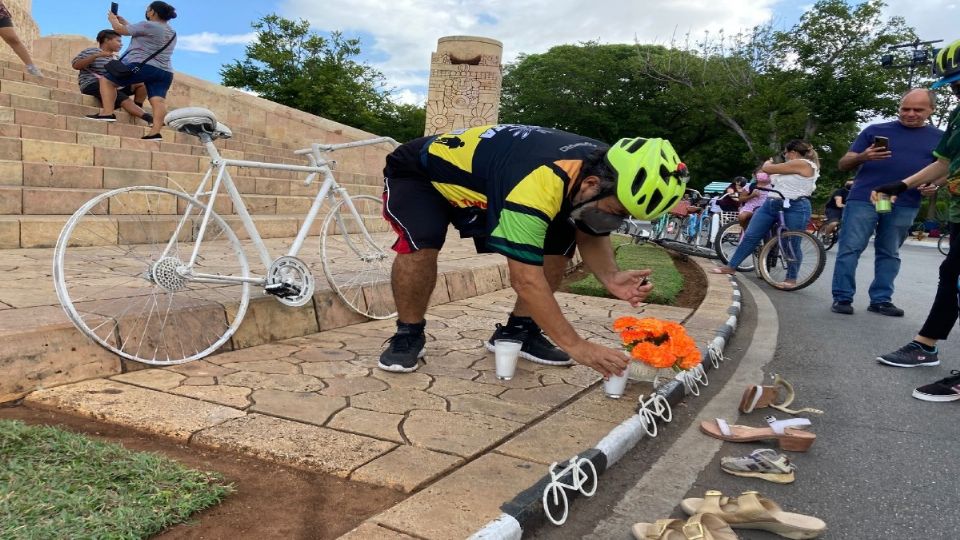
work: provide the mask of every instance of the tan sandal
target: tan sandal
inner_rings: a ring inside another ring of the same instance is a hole
[[[811,408],[792,409],[788,408],[795,399],[795,391],[792,385],[778,375],[774,375],[774,385],[751,385],[745,390],[740,403],[739,410],[743,413],[749,413],[759,408],[770,407],[792,415],[802,413],[823,414],[822,410]],[[786,398],[780,403],[775,403],[782,387]]]
[[[737,540],[738,537],[728,524],[716,515],[699,513],[689,518],[685,523],[683,519],[662,519],[654,523],[640,523],[634,524],[631,530],[635,540]]]
[[[726,420],[718,418],[713,421],[702,421],[700,427],[701,431],[710,436],[721,440],[733,442],[751,442],[776,439],[781,449],[788,451],[805,452],[811,447],[816,438],[815,434],[799,428],[811,425],[810,421],[805,418],[796,418],[785,420],[778,420],[771,416],[767,418],[769,427],[760,428],[740,425],[730,425]]]
[[[776,503],[762,496],[757,491],[747,491],[735,499],[723,496],[721,492],[711,490],[706,493],[705,498],[688,498],[681,501],[681,507],[687,514],[714,514],[732,527],[737,528],[764,530],[791,539],[812,539],[823,533],[827,527],[825,522],[816,517],[783,511]]]

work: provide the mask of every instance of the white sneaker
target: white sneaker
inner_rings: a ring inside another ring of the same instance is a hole
[[[27,73],[28,73],[35,76],[42,77],[43,75],[42,71],[35,65],[33,64],[28,64],[30,65],[26,65],[26,69]]]

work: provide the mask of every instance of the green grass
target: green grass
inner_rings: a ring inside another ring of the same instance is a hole
[[[654,286],[646,301],[655,304],[672,305],[683,286],[683,277],[676,268],[669,254],[662,248],[656,245],[647,243],[643,245],[627,245],[617,251],[617,264],[622,269],[632,269],[649,268],[653,270],[650,280]],[[610,296],[607,290],[594,276],[590,276],[568,285],[568,290],[573,293],[591,296],[606,297]],[[610,237],[615,248],[621,244],[629,244],[629,238],[614,235]]]
[[[217,474],[191,470],[163,456],[129,451],[117,444],[102,442],[52,427],[27,425],[18,421],[0,420],[0,539],[94,538],[125,539],[144,538],[185,520],[194,512],[217,504],[233,489]]]

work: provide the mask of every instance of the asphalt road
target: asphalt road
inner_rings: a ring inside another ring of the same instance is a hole
[[[864,253],[858,273],[857,313],[851,317],[830,312],[830,287],[835,251],[831,251],[824,275],[812,287],[793,293],[777,292],[749,275],[740,277],[757,285],[747,287],[744,322],[726,351],[729,356],[745,355],[764,342],[764,321],[754,319],[759,302],[762,316],[778,318],[779,332],[775,350],[763,370],[768,376],[777,373],[793,383],[798,393],[794,406],[812,406],[826,411],[822,417],[810,416],[818,440],[808,453],[788,453],[798,468],[796,483],[785,486],[726,475],[719,470],[719,456],[745,455],[762,444],[722,443],[717,453],[707,437],[696,446],[704,458],[695,480],[679,487],[660,471],[658,478],[647,481],[665,452],[689,449],[675,445],[705,417],[699,410],[730,410],[729,419],[736,419],[736,404],[728,394],[740,394],[743,388],[719,389],[732,370],[723,370],[703,397],[691,403],[659,439],[642,443],[602,479],[601,489],[593,499],[576,501],[570,523],[562,527],[544,526],[531,535],[535,538],[630,538],[626,522],[656,520],[640,505],[625,513],[623,501],[632,500],[639,488],[673,497],[686,491],[686,497],[702,497],[706,489],[718,489],[729,495],[756,489],[790,511],[814,515],[826,521],[830,530],[820,538],[934,540],[960,538],[960,504],[958,403],[928,403],[911,398],[912,388],[947,375],[950,369],[960,369],[959,331],[941,345],[941,367],[901,369],[879,365],[874,358],[907,342],[921,326],[935,293],[940,255],[935,248],[905,247],[894,302],[907,311],[904,318],[890,318],[866,311],[868,283],[872,277],[872,248]],[[739,424],[761,426],[765,415],[774,412],[781,418],[789,416],[766,408],[739,418]],[[780,538],[767,533],[739,530],[744,540]],[[750,289],[770,299],[751,299]],[[672,517],[682,517],[679,507],[674,507]],[[686,477],[678,465],[677,480]]]

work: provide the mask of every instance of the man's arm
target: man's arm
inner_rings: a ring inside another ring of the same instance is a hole
[[[893,182],[879,186],[871,193],[871,200],[875,202],[877,193],[884,193],[895,196],[911,188],[919,186],[923,184],[933,184],[938,185],[944,183],[946,176],[949,171],[949,161],[945,158],[938,158],[937,160],[904,180]]]
[[[512,287],[530,310],[532,318],[558,345],[580,363],[592,368],[604,375],[619,374],[626,368],[628,359],[623,352],[588,342],[580,337],[564,316],[543,273],[542,267],[527,264],[508,258],[508,265]]]
[[[76,70],[82,70],[87,68],[95,61],[99,58],[104,57],[108,57],[112,56],[112,53],[106,51],[102,51],[97,54],[91,54],[85,57],[81,58],[78,57],[74,59],[72,63],[72,67]]]

